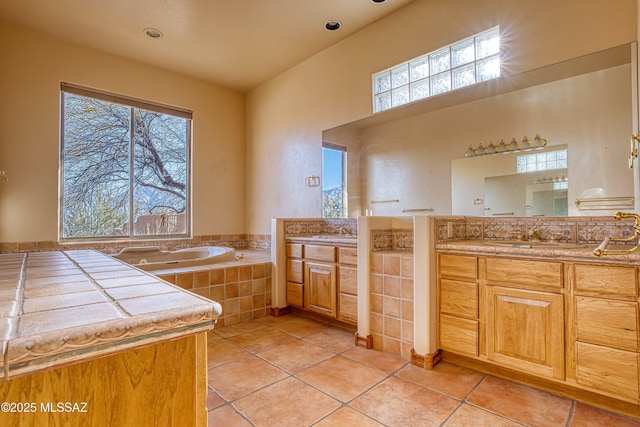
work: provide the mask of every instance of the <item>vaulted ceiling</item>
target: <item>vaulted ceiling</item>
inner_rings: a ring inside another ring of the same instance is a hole
[[[0,20],[25,27],[64,41],[92,48],[205,80],[241,91],[247,91],[406,5],[414,0],[387,0],[379,3],[371,0],[115,0],[17,0],[0,2]],[[327,31],[324,24],[330,21],[338,21],[342,27],[336,31]],[[158,29],[163,35],[158,38],[149,37],[145,32],[146,28]]]

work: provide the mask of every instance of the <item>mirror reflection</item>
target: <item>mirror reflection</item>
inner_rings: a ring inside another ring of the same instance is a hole
[[[452,205],[454,214],[474,212],[476,216],[513,217],[567,216],[569,212],[568,192],[569,188],[568,155],[567,145],[552,145],[542,149],[505,153],[487,156],[456,159],[452,160]]]

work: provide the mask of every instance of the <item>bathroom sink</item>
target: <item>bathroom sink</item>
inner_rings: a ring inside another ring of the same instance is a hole
[[[538,248],[543,249],[575,249],[587,247],[589,245],[583,244],[552,242],[528,241],[517,241],[482,241],[483,245],[498,247],[508,247],[524,249],[533,249]]]

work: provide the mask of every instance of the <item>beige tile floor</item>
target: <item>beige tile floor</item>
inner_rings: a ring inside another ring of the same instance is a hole
[[[289,427],[310,426],[328,427],[365,426],[486,426],[490,427],[511,426],[640,426],[639,422],[548,393],[444,362],[431,371],[410,365],[407,360],[386,353],[354,347],[352,333],[303,318],[290,315],[278,318],[269,317],[259,320],[216,329],[208,338],[209,426],[285,426]]]

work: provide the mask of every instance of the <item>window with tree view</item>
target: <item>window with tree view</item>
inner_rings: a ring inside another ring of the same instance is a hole
[[[63,239],[77,239],[187,235],[189,211],[189,152],[191,136],[191,112],[64,84],[61,88],[61,183],[60,234]]]

